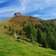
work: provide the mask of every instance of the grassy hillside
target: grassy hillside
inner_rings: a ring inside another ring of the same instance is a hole
[[[15,38],[14,40],[14,38],[10,36],[5,33],[6,30],[3,28],[6,23],[7,25],[8,21],[2,21],[4,22],[0,22],[0,56],[56,56],[56,50],[49,49],[40,47],[39,48],[38,44],[34,44],[23,40],[21,39],[20,38],[20,42],[17,42]]]
[[[17,15],[13,15],[15,16],[13,17],[8,21],[10,22],[3,27],[6,29],[8,35],[9,33],[10,37],[11,35],[15,36],[16,35],[15,39],[16,38],[27,38],[32,42],[36,42],[41,44],[42,46],[42,47],[55,49],[56,51],[56,22],[55,24],[56,21],[54,20],[41,20],[37,18],[30,16]]]
[[[20,40],[20,42],[18,42],[13,39],[11,38],[13,37],[9,38],[11,37],[2,32],[0,32],[0,56],[56,56],[56,51],[54,50],[42,48],[37,45],[24,41],[25,40]]]

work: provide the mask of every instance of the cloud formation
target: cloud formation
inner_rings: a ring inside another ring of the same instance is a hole
[[[56,18],[56,1],[54,0],[0,0],[0,18],[2,19],[7,17],[8,19],[8,17],[13,16],[14,13],[16,12],[20,12],[25,15],[29,15],[37,17],[44,19],[49,19]],[[5,14],[6,14],[6,15],[5,16]],[[3,18],[3,16],[4,16],[4,17]]]

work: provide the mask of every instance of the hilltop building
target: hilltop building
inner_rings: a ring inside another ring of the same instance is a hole
[[[15,13],[13,14],[15,15],[21,15],[21,13],[19,12]]]

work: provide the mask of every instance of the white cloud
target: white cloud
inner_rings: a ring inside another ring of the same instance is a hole
[[[25,9],[25,10],[30,11],[31,10],[44,9],[53,5],[54,4],[56,4],[56,1],[54,0],[21,0],[22,4]]]
[[[22,10],[18,8],[6,8],[8,7],[0,9],[0,13],[5,13],[11,11],[17,12]]]
[[[39,14],[35,14],[31,16],[38,17],[43,16]]]
[[[37,17],[41,19],[47,20],[48,19],[52,19],[56,18],[56,13],[52,13],[45,15],[35,14],[31,16]]]
[[[28,12],[36,10],[40,10],[38,9],[42,10],[48,7],[52,6],[52,4],[56,3],[55,0],[20,0],[21,4],[21,6],[18,6],[14,5],[16,6],[13,5],[9,6],[9,10],[8,7],[6,9],[5,7],[3,11],[3,7],[1,10],[0,8],[0,13],[3,12],[9,11],[10,10],[18,10],[19,11],[20,9],[20,12]],[[0,0],[2,2],[9,1],[7,0]],[[18,0],[16,1],[19,2]],[[18,2],[18,4],[19,4],[19,3]],[[13,9],[11,9],[11,8],[12,8]]]
[[[35,10],[39,10],[41,11],[44,10],[45,8],[48,8],[53,6],[55,6],[55,8],[56,8],[55,4],[56,5],[56,0],[20,0],[20,3],[19,3],[19,0],[14,0],[15,4],[13,4],[13,0],[12,3],[8,6],[3,8],[0,8],[0,14],[7,13],[7,12],[13,12],[14,13],[14,12],[22,12],[22,13],[27,13],[27,12],[35,11]],[[41,18],[42,17],[42,18],[45,18],[47,16],[48,17],[48,16],[56,17],[54,15],[56,15],[56,13],[53,13],[54,12],[54,9],[51,10],[51,9],[48,12],[49,12],[49,14],[48,13],[46,15],[41,15],[41,14],[35,14],[33,16],[35,16],[35,17],[40,17]],[[4,3],[4,2],[7,2],[8,0],[0,0],[0,3]],[[44,13],[45,14],[47,11],[44,11],[42,13]],[[20,4],[20,7],[19,4]],[[56,9],[55,10],[56,11]],[[52,11],[53,10],[53,11]],[[45,12],[45,13],[44,12]],[[51,14],[50,14],[51,13]]]

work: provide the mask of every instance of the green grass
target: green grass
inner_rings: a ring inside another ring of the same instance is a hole
[[[56,51],[55,50],[47,49],[40,47],[37,45],[32,44],[25,41],[22,41],[18,42],[12,39],[8,36],[5,34],[1,34],[0,32],[0,56],[56,56]]]
[[[5,21],[0,21],[0,28],[7,24],[8,24],[9,20],[3,20]]]
[[[20,42],[18,42],[11,37],[5,34],[3,29],[1,30],[0,31],[0,56],[56,56],[56,51],[54,50],[44,48],[40,47],[37,45],[27,42],[23,40],[20,40]],[[4,22],[3,22],[1,23],[0,24],[0,28],[3,28]]]

